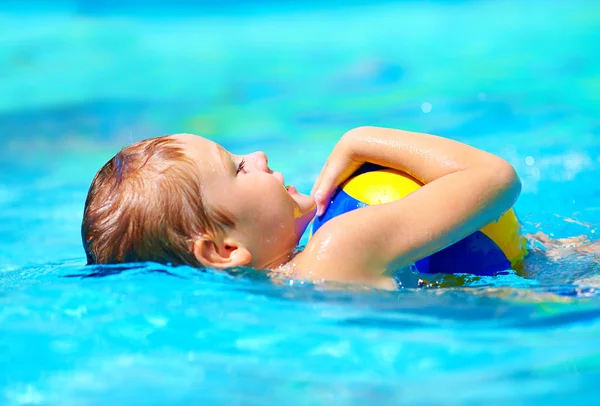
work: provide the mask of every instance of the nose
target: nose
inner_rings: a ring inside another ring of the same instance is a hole
[[[250,154],[249,153],[249,157],[256,168],[259,170],[267,172],[271,172],[268,166],[268,158],[264,152],[262,151],[257,151]]]

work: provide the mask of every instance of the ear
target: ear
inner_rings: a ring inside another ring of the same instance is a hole
[[[199,262],[205,267],[218,268],[227,268],[239,266],[247,266],[253,258],[247,248],[233,240],[229,239],[222,240],[208,236],[203,236],[194,241],[193,249],[194,255]]]

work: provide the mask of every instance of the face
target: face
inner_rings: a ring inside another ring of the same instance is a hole
[[[286,187],[282,173],[269,169],[267,156],[262,152],[255,152],[245,155],[233,155],[214,142],[199,136],[180,134],[171,136],[182,144],[186,153],[198,165],[205,202],[212,207],[221,208],[233,215],[236,223],[230,235],[246,247],[252,256],[249,266],[260,267],[268,267],[282,261],[296,246],[316,210],[315,202],[310,196],[300,193],[291,185]]]

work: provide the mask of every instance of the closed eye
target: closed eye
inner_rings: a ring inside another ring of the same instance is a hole
[[[236,175],[244,169],[245,164],[245,160],[243,158],[240,163],[239,163],[237,168]]]

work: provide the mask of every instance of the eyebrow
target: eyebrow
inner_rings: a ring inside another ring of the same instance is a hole
[[[227,163],[232,161],[231,160],[229,155],[225,150],[225,149],[219,145],[217,145],[217,148],[219,152],[223,166],[227,172],[231,172],[231,165]]]

